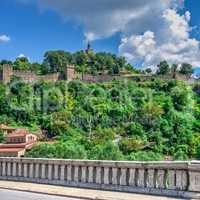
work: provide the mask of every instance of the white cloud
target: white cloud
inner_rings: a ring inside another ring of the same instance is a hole
[[[18,55],[17,58],[22,58],[27,57],[25,55],[21,53],[21,54]]]
[[[134,34],[123,38],[119,47],[119,52],[127,58],[130,62],[135,63],[139,60],[143,63],[143,67],[154,66],[162,60],[166,60],[171,63],[175,63],[179,64],[185,62],[191,63],[194,66],[200,66],[200,43],[197,39],[190,38],[190,34],[191,28],[189,24],[191,16],[188,11],[182,16],[178,14],[174,9],[168,9],[163,12],[162,19],[162,26],[158,30],[152,31],[147,31],[141,35],[136,35]]]
[[[0,35],[0,43],[10,42],[8,41],[10,41],[10,37],[6,35]]]
[[[177,10],[184,6],[184,0],[55,0],[32,0],[32,2],[37,1],[40,9],[44,11],[50,9],[55,11],[61,15],[66,20],[76,20],[81,25],[83,25],[86,38],[90,40],[95,40],[101,38],[108,37],[118,32],[121,32],[121,42],[119,45],[119,53],[124,56],[133,63],[143,62],[143,66],[155,65],[161,60],[165,59],[171,62],[179,63],[180,62],[189,62],[195,65],[200,65],[200,58],[199,41],[195,39],[190,38],[190,32],[192,29],[189,24],[191,19],[191,14],[188,10],[183,16],[179,15]],[[23,2],[30,2],[30,0],[23,0]]]
[[[41,10],[51,9],[56,11],[66,20],[75,19],[84,26],[86,38],[87,37],[90,39],[96,39],[110,36],[115,33],[119,31],[123,33],[127,31],[127,25],[133,21],[140,25],[140,29],[144,24],[140,24],[138,21],[145,20],[146,25],[149,21],[149,17],[151,18],[152,14],[159,14],[164,10],[171,7],[176,7],[182,5],[184,0],[55,0],[36,0],[32,1],[28,0],[19,0],[17,1],[30,2],[37,2]]]

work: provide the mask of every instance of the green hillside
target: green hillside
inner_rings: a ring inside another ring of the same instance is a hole
[[[200,156],[200,97],[193,91],[191,87],[182,82],[176,80],[147,82],[139,83],[131,81],[115,81],[106,83],[90,84],[84,83],[79,81],[50,83],[40,82],[42,83],[28,84],[14,80],[8,86],[0,84],[0,122],[6,124],[13,126],[26,127],[32,130],[37,130],[41,129],[43,133],[43,142],[39,144],[26,154],[27,156],[36,157],[88,159],[129,160],[139,160],[186,159]]]

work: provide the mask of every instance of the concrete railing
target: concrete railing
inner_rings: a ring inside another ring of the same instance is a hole
[[[188,162],[125,162],[103,161],[66,160],[36,159],[1,158],[0,159],[0,180],[24,181],[38,183],[61,185],[97,189],[142,193],[174,196],[179,197],[196,198],[200,198],[200,162],[196,161]]]

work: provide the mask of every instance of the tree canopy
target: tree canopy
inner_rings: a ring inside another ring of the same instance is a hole
[[[55,83],[38,82],[33,85],[13,80],[8,86],[0,84],[0,123],[28,128],[32,130],[42,129],[45,136],[55,143],[40,144],[28,152],[27,156],[36,157],[45,157],[89,159],[134,160],[139,159],[146,160],[163,159],[167,156],[176,159],[185,159],[191,157],[195,157],[198,152],[200,139],[199,135],[200,131],[199,127],[200,117],[200,97],[192,91],[191,87],[180,81],[175,80],[163,81],[159,80],[140,83],[129,81],[114,81],[106,83],[88,84],[78,81],[66,82],[62,81]]]

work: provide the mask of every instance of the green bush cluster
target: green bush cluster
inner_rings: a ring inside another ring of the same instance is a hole
[[[67,83],[63,81],[55,83],[40,82],[33,84],[27,84],[14,80],[8,85],[0,84],[0,122],[11,125],[28,127],[30,129],[42,129],[45,136],[54,142],[38,145],[30,151],[27,155],[33,157],[50,157],[63,158],[86,159],[131,160],[158,160],[168,158],[182,160],[196,157],[200,157],[199,149],[200,139],[200,98],[198,94],[192,91],[192,88],[183,82],[174,80],[164,81],[159,80],[142,82],[138,83],[131,81],[115,81],[104,83],[89,84],[78,81],[74,81]]]

